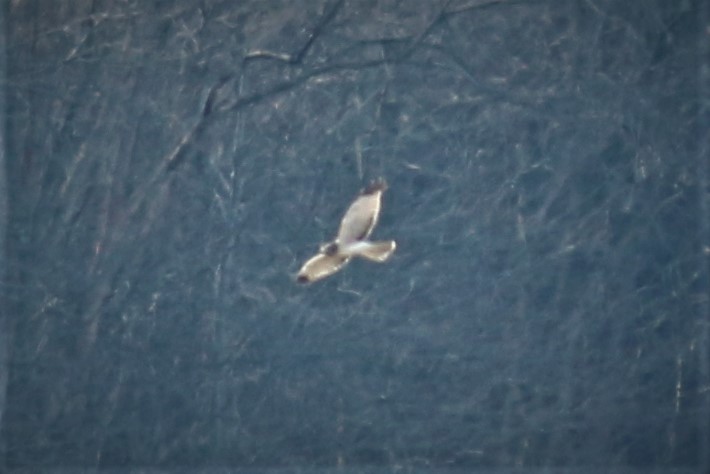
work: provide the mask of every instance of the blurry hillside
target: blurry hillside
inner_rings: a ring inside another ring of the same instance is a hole
[[[710,170],[708,162],[708,5],[700,0],[444,1],[279,1],[9,1],[4,8],[3,166],[0,170],[0,279],[0,469],[172,467],[379,467],[391,470],[505,468],[682,468],[707,473],[710,466]],[[391,262],[381,265],[357,261],[329,279],[303,288],[292,280],[301,263],[334,234],[343,211],[363,183],[382,175],[390,184],[375,237],[398,239],[398,249]]]

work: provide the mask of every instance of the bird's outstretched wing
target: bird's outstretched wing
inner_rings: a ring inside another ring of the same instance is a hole
[[[341,269],[351,258],[340,254],[328,255],[324,253],[319,253],[307,261],[300,270],[296,278],[299,283],[308,283],[316,281],[331,275]]]
[[[387,188],[386,183],[382,178],[373,182],[363,190],[347,210],[341,222],[337,237],[337,241],[342,244],[346,244],[365,239],[370,235],[378,220],[380,212],[382,194]]]

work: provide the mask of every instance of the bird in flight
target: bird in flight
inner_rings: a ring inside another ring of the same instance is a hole
[[[298,283],[308,283],[316,281],[331,275],[345,266],[352,257],[358,256],[376,262],[383,262],[387,260],[397,247],[394,240],[374,242],[367,240],[378,220],[380,212],[382,194],[387,188],[386,183],[381,177],[363,189],[345,213],[335,240],[321,246],[319,253],[308,260],[302,267],[298,273],[296,279]]]

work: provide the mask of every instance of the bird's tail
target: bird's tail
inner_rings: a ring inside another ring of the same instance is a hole
[[[358,255],[375,262],[384,262],[389,258],[396,248],[396,244],[394,240],[388,241],[368,242],[360,248],[358,250]]]

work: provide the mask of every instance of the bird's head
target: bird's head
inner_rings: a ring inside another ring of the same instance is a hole
[[[338,251],[339,249],[338,244],[335,242],[331,242],[326,244],[321,245],[320,250],[320,252],[326,255],[331,256],[335,255]]]

